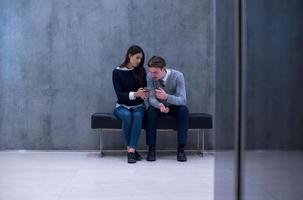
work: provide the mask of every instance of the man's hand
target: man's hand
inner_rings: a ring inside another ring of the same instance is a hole
[[[168,96],[168,94],[161,88],[157,88],[159,89],[155,89],[156,95],[157,98],[161,100],[167,100]]]
[[[169,107],[164,107],[166,106],[162,103],[160,103],[159,106],[160,112],[164,113],[168,113],[169,111]]]

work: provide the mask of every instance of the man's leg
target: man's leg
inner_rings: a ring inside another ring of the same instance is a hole
[[[158,116],[160,112],[159,109],[152,107],[154,106],[149,106],[148,110],[147,111],[147,119],[146,138],[146,142],[148,146],[149,144],[149,149],[147,159],[147,161],[155,161],[156,159],[155,144],[156,146],[156,131]]]
[[[178,161],[185,161],[187,160],[186,155],[184,149],[187,142],[187,137],[189,122],[189,112],[187,107],[182,105],[183,106],[174,106],[170,107],[171,111],[170,115],[171,114],[175,115],[177,118],[177,123],[178,139],[177,158]]]
[[[185,106],[177,106],[177,112],[178,130],[178,144],[182,144],[185,146],[187,142],[187,138],[189,123],[189,112],[187,107]]]

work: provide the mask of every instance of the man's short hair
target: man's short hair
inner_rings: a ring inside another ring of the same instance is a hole
[[[151,67],[163,69],[166,65],[166,61],[164,60],[165,59],[159,56],[154,56],[150,58],[148,62],[148,67]]]

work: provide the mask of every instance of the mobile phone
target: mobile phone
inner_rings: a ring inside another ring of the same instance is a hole
[[[147,92],[148,92],[153,88],[149,87],[146,87],[143,89]]]

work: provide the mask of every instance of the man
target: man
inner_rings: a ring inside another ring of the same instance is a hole
[[[186,144],[187,139],[187,135],[189,120],[189,114],[188,109],[186,105],[186,94],[184,77],[182,73],[176,70],[166,68],[166,61],[162,57],[158,56],[153,56],[148,62],[149,72],[147,76],[147,86],[151,89],[150,94],[149,101],[150,105],[147,112],[148,121],[147,124],[147,145],[149,145],[149,149],[147,157],[147,161],[156,161],[156,132],[157,122],[158,116],[165,115],[174,115],[177,119],[178,144],[177,151],[177,160],[182,162],[187,160],[184,149]]]

